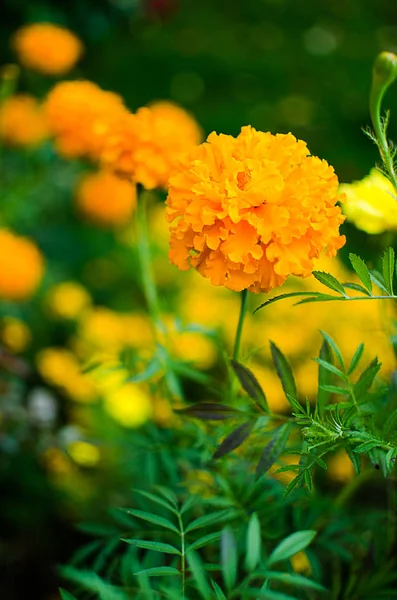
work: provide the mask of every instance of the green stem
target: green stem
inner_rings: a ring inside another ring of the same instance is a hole
[[[393,186],[397,193],[397,175],[395,171],[390,149],[386,134],[386,127],[382,126],[381,113],[381,106],[383,97],[387,88],[383,86],[380,90],[377,85],[373,85],[370,94],[370,113],[382,160],[386,168]]]
[[[233,359],[238,360],[240,348],[243,327],[247,306],[248,290],[246,289],[241,292],[241,302],[239,318],[237,327],[234,347],[233,354]]]
[[[186,598],[185,597],[185,586],[186,574],[185,541],[185,533],[182,519],[180,513],[178,513],[178,522],[180,530],[181,538],[181,589],[182,599]]]

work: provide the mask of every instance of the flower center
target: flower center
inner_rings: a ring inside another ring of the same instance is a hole
[[[251,173],[248,169],[247,171],[242,171],[237,173],[237,185],[240,190],[244,190],[246,185],[250,181],[251,177]]]

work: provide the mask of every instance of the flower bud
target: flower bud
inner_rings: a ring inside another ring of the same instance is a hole
[[[373,71],[373,84],[378,86],[387,88],[397,77],[397,55],[391,52],[381,52],[377,57],[374,64]]]

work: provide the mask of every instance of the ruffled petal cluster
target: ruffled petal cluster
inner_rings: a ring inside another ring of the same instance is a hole
[[[179,171],[171,177],[167,205],[167,218],[170,223],[171,238],[169,255],[171,262],[183,270],[194,267],[213,284],[238,291],[245,289],[258,293],[268,291],[282,284],[290,274],[306,277],[313,272],[315,260],[325,248],[330,257],[345,243],[345,237],[339,235],[339,226],[345,220],[337,203],[342,198],[338,193],[338,178],[326,161],[310,155],[306,143],[291,135],[265,133],[248,126],[243,128],[237,138],[227,135],[212,133],[205,143],[195,148],[179,166]]]
[[[95,223],[104,226],[118,226],[129,222],[131,218],[136,205],[136,187],[131,182],[116,175],[108,171],[100,171],[85,175],[78,186],[76,192],[75,199],[78,210],[87,218]]]
[[[13,46],[20,62],[26,67],[47,75],[63,75],[73,67],[79,59],[83,51],[83,45],[76,35],[67,29],[59,26],[48,23],[38,23],[22,27],[15,34],[13,38]]]
[[[44,261],[41,253],[35,244],[30,239],[18,236],[10,231],[4,229],[0,231],[0,299],[16,301],[28,299],[36,290],[42,278],[44,267]]]
[[[96,161],[101,154],[105,143],[113,134],[117,127],[120,120],[124,121],[125,116],[128,112],[120,96],[111,92],[105,91],[92,82],[82,80],[80,81],[65,81],[58,84],[50,91],[44,106],[49,127],[56,144],[58,152],[66,158],[88,157]]]
[[[397,230],[397,201],[396,192],[391,183],[381,172],[376,169],[372,169],[369,175],[364,178],[360,181],[356,181],[350,184],[344,184],[340,186],[340,191],[346,193],[346,201],[343,208],[345,214],[348,221],[352,222],[358,228],[370,234],[377,234],[391,230]]]
[[[103,163],[114,170],[127,174],[147,189],[167,186],[170,175],[178,160],[193,147],[200,143],[202,139],[202,132],[196,121],[185,110],[170,102],[157,102],[148,107],[141,107],[135,114],[130,113],[114,127],[107,139],[101,158]]]
[[[0,139],[7,144],[20,147],[26,147],[38,145],[48,137],[48,130],[43,112],[40,105],[34,97],[26,94],[17,94],[6,99],[0,106]]]

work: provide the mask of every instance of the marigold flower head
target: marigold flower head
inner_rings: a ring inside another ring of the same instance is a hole
[[[339,226],[344,220],[340,207],[335,204],[342,197],[337,194],[338,180],[333,169],[325,161],[310,155],[305,142],[298,140],[292,135],[262,133],[247,125],[237,137],[212,133],[205,143],[193,149],[188,157],[180,163],[179,172],[171,176],[167,207],[167,217],[170,223],[171,238],[170,261],[184,271],[193,266],[214,285],[222,285],[237,292],[246,289],[257,293],[266,292],[282,284],[291,273],[304,278],[313,272],[315,260],[324,248],[331,257],[345,243],[345,237],[339,235]]]
[[[36,23],[31,25],[27,25],[21,28],[14,34],[12,42],[15,51],[21,64],[28,68],[42,73],[48,75],[63,75],[73,67],[80,57],[83,51],[83,45],[76,35],[67,29],[59,26],[48,23]]]
[[[108,171],[101,171],[85,175],[77,187],[75,198],[78,210],[86,217],[90,220],[100,225],[107,226],[119,226],[128,223],[131,219],[136,203],[136,187],[131,182],[116,175]]]
[[[98,85],[88,81],[83,80],[79,81],[66,81],[58,83],[49,93],[44,106],[50,131],[55,140],[56,147],[59,153],[66,158],[90,157],[95,161],[101,153],[105,141],[115,129],[117,124],[127,111],[120,96],[114,93],[102,90]]]
[[[369,175],[365,177],[360,181],[356,181],[350,184],[342,184],[339,190],[345,193],[347,199],[343,209],[348,221],[351,221],[358,228],[370,234],[377,234],[389,230],[397,230],[397,200],[396,193],[391,183],[381,172],[376,169],[372,169]]]
[[[67,281],[53,286],[47,295],[47,305],[51,314],[58,318],[65,319],[76,319],[91,305],[91,298],[87,290],[79,283],[72,281]]]
[[[80,366],[75,356],[68,349],[53,347],[42,349],[37,355],[36,360],[38,371],[45,381],[60,388],[64,391],[74,400],[81,402],[91,402],[96,399],[96,391],[94,386],[88,376],[82,373]]]
[[[27,299],[34,294],[42,278],[44,267],[44,261],[42,255],[34,242],[27,238],[16,235],[10,231],[3,229],[0,232],[0,299],[17,301]]]
[[[141,184],[147,189],[167,186],[170,175],[180,157],[201,141],[202,137],[201,130],[196,122],[185,110],[173,103],[164,101],[155,103],[148,107],[141,107],[135,114],[129,113],[122,119],[109,137],[102,153],[102,162],[113,169],[130,175],[136,182]]]
[[[44,141],[48,136],[48,130],[43,112],[41,107],[35,98],[26,94],[17,94],[6,99],[0,106],[0,139],[8,144],[23,147],[35,146]]]

